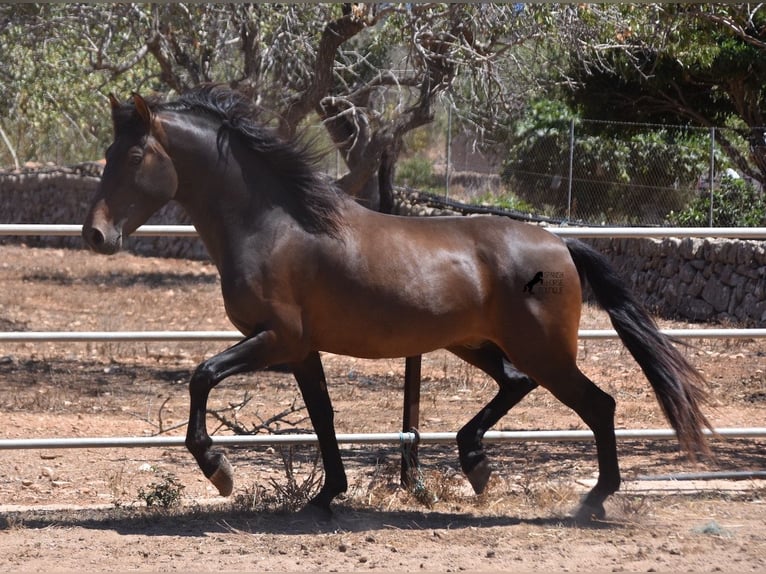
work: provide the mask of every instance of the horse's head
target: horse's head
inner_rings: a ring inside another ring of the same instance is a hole
[[[147,102],[137,94],[133,94],[132,101],[123,105],[110,95],[115,139],[106,152],[106,164],[99,187],[83,226],[82,235],[88,246],[99,253],[111,254],[120,250],[123,239],[144,223],[154,213],[174,197],[178,184],[178,178],[172,161],[162,144],[165,140],[162,128]]]

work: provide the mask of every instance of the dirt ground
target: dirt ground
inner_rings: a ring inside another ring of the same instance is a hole
[[[460,473],[455,445],[422,444],[415,488],[399,487],[400,447],[396,444],[341,446],[351,488],[336,502],[334,519],[320,524],[293,511],[321,477],[313,448],[233,447],[226,450],[235,468],[235,491],[229,499],[220,498],[182,447],[0,450],[0,571],[208,570],[311,571],[766,571],[766,444],[762,438],[713,439],[714,459],[690,463],[671,440],[621,440],[619,446],[624,486],[607,504],[607,520],[583,528],[568,518],[595,477],[595,454],[592,442],[495,442],[486,444],[495,472],[486,493],[476,497]],[[119,343],[37,343],[0,343],[0,411],[4,422],[0,438],[184,435],[187,411],[186,381],[197,363],[226,346],[221,342]],[[137,257],[124,253],[108,258],[81,251],[0,245],[0,331],[120,330],[232,330],[223,311],[215,269],[205,262]],[[766,340],[696,340],[684,351],[709,380],[712,402],[707,412],[715,427],[764,427]],[[325,354],[324,360],[339,433],[400,431],[404,360],[367,361]],[[270,371],[227,379],[211,394],[209,425],[224,434],[261,427],[277,432],[311,431],[296,386],[289,374]],[[494,382],[441,351],[424,357],[420,431],[455,431],[494,395]],[[617,428],[666,428],[666,424],[642,373],[618,341],[581,341],[581,369],[618,400]],[[584,429],[584,424],[545,391],[537,389],[499,423],[497,430]],[[601,312],[586,307],[582,328],[608,328],[608,321]],[[689,326],[661,320],[662,327]],[[711,471],[727,474],[704,480]]]

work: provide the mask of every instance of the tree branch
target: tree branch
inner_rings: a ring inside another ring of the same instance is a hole
[[[324,30],[318,48],[311,84],[289,104],[279,123],[279,130],[282,136],[292,137],[301,120],[314,110],[321,113],[320,102],[330,91],[333,80],[333,71],[336,53],[339,47],[345,42],[360,32],[366,25],[364,21],[357,18],[351,14],[329,22]]]

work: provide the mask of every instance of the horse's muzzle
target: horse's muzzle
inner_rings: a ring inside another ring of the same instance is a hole
[[[116,253],[121,249],[122,245],[123,233],[122,224],[116,224],[112,216],[111,210],[103,200],[98,200],[92,206],[85,220],[81,234],[84,241],[89,248],[97,253],[109,255]]]
[[[100,226],[96,226],[86,223],[82,229],[82,236],[84,241],[89,248],[98,253],[108,255],[114,254],[120,250],[122,245],[122,235],[118,230],[114,229],[105,230],[100,228]]]

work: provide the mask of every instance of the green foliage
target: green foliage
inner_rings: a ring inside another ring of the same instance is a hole
[[[709,145],[705,140],[705,132],[654,127],[649,129],[641,126],[598,122],[575,121],[571,194],[572,218],[596,223],[602,220],[623,223],[651,221],[661,223],[669,211],[683,207],[692,188],[706,169]],[[531,105],[529,111],[517,125],[503,168],[503,178],[515,195],[535,207],[537,211],[565,216],[569,205],[570,133],[572,122],[568,117],[571,113],[558,101],[542,100]]]
[[[572,161],[571,217],[591,223],[662,223],[669,211],[683,208],[701,174],[705,173],[709,159],[709,144],[705,130],[691,130],[674,127],[645,126],[576,120],[574,124],[574,147]],[[515,195],[535,207],[537,211],[566,217],[570,199],[569,191],[571,112],[560,101],[542,100],[530,105],[528,113],[518,122],[503,167],[502,177]]]
[[[419,189],[425,189],[433,187],[434,176],[433,172],[432,161],[427,158],[420,156],[416,156],[400,161],[397,168],[397,180],[401,185],[408,186]]]
[[[558,214],[550,212],[535,206],[521,199],[512,193],[506,191],[500,194],[494,193],[490,193],[477,197],[477,203],[508,210],[548,216],[554,216]]]
[[[713,190],[712,198],[713,204],[712,225],[720,227],[758,227],[766,225],[766,196],[753,185],[742,179],[735,179],[725,176]],[[678,212],[671,212],[668,218],[671,225],[687,227],[704,227],[710,225],[711,194],[707,191],[701,194],[684,209]]]
[[[180,505],[183,491],[185,489],[184,485],[180,483],[174,475],[166,473],[159,482],[151,483],[145,491],[143,487],[139,489],[138,495],[138,499],[144,501],[147,507],[159,507],[163,509],[168,509],[176,507]]]
[[[111,133],[106,92],[128,93],[144,85],[143,78],[157,73],[148,60],[140,62],[112,81],[102,72],[92,72],[92,55],[78,27],[93,23],[94,31],[108,19],[107,15],[94,11],[90,19],[78,7],[55,4],[31,4],[27,5],[0,5],[0,126],[9,142],[0,142],[0,168],[14,164],[8,143],[21,164],[27,161],[52,161],[63,164],[101,158]],[[95,20],[103,15],[104,21]]]
[[[696,126],[724,126],[739,122],[745,127],[724,149],[738,170],[766,182],[766,149],[762,146],[751,153],[741,153],[749,137],[763,137],[763,111],[766,107],[766,11],[763,6],[728,4],[688,4],[655,4],[645,10],[622,11],[620,19],[600,18],[591,24],[592,39],[576,57],[571,59],[568,74],[577,80],[571,82],[570,101],[584,117],[596,117],[604,120],[677,124]]]

